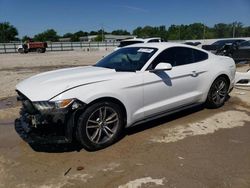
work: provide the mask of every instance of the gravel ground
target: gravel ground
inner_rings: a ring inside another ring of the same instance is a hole
[[[231,94],[230,98],[222,108],[214,110],[199,108],[194,108],[135,127],[126,131],[126,136],[116,144],[104,150],[94,152],[80,151],[72,145],[54,145],[40,146],[27,144],[18,136],[14,129],[14,120],[18,117],[19,105],[15,100],[15,85],[20,81],[32,75],[42,72],[59,68],[94,64],[100,58],[106,55],[111,51],[102,51],[90,52],[73,51],[69,52],[51,52],[43,54],[8,54],[0,55],[0,183],[0,187],[39,187],[43,188],[58,187],[113,187],[126,188],[149,187],[187,187],[222,188],[227,187],[250,188],[250,180],[250,88],[235,88]],[[249,65],[239,66],[237,71],[244,71],[248,69]]]

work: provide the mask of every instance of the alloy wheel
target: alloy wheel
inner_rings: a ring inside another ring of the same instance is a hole
[[[118,129],[119,123],[118,113],[111,107],[107,106],[102,106],[95,110],[89,117],[87,121],[86,127],[86,131],[88,139],[97,144],[102,144],[107,142],[111,139]]]
[[[218,105],[224,102],[225,99],[227,95],[227,85],[225,81],[221,79],[217,81],[214,85],[214,87],[212,93],[212,99],[214,103]]]

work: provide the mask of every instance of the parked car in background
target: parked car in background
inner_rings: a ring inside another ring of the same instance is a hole
[[[202,45],[202,49],[204,49],[213,53],[217,53],[217,51],[222,49],[226,44],[227,46],[234,45],[238,45],[240,43],[246,41],[242,39],[222,39],[224,40],[219,40],[215,42],[210,45]]]
[[[241,43],[233,50],[231,58],[232,57],[236,62],[243,61],[250,61],[250,40],[248,41],[246,41]]]
[[[185,42],[184,44],[190,45],[193,46],[197,46],[201,44],[201,42]]]
[[[160,42],[164,42],[161,38],[157,37],[153,38],[137,38],[122,40],[118,46],[115,50],[119,49],[119,48],[134,44],[143,43],[151,43]]]
[[[218,108],[222,106],[226,100],[229,92],[233,89],[236,68],[232,58],[221,56],[217,56],[202,49],[187,45],[174,43],[145,43],[143,44],[136,44],[119,49],[102,59],[96,64],[92,66],[69,68],[42,73],[34,76],[23,81],[16,86],[16,90],[18,94],[18,98],[22,103],[21,116],[15,123],[16,131],[22,135],[26,132],[25,140],[30,136],[41,138],[43,140],[55,141],[56,143],[71,142],[76,139],[84,147],[88,150],[96,150],[104,148],[119,140],[125,128],[140,124],[160,117],[205,103],[208,108]],[[49,130],[53,131],[50,135]]]
[[[232,57],[235,61],[237,63],[243,61],[250,61],[250,41],[245,41],[239,44],[227,45],[224,46],[224,47],[217,51],[216,55],[222,55]]]

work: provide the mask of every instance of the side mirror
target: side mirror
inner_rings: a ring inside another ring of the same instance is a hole
[[[172,69],[172,65],[170,63],[166,63],[162,62],[160,63],[156,66],[154,70],[150,70],[150,72],[155,72],[160,71],[171,70]]]

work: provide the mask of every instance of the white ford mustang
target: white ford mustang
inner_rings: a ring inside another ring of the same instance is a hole
[[[118,140],[124,128],[139,124],[159,117],[204,103],[211,108],[217,108],[223,105],[229,93],[233,87],[236,69],[234,61],[228,57],[217,56],[198,48],[182,44],[168,43],[149,43],[147,44],[137,44],[122,48],[112,53],[99,61],[97,65],[64,69],[42,73],[34,76],[23,81],[16,86],[18,97],[22,102],[21,116],[16,122],[16,130],[20,133],[26,132],[26,138],[32,137],[42,143],[50,142],[70,142],[75,139],[79,141],[87,150],[97,150],[109,146]]]

